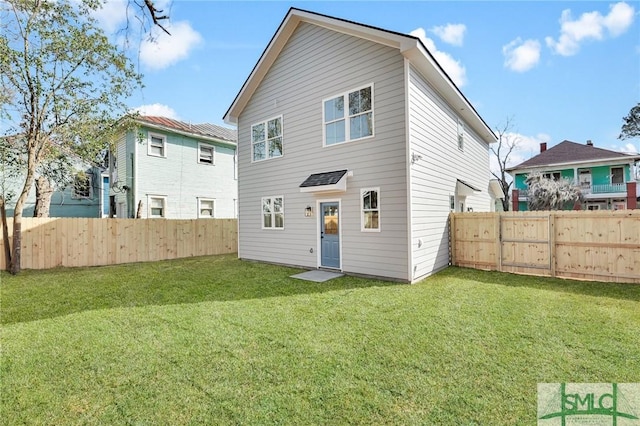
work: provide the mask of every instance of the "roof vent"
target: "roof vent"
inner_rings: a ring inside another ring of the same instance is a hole
[[[587,140],[586,143],[587,146],[593,146],[593,144],[592,140]]]

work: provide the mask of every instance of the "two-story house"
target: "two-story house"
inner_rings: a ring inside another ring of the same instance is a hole
[[[210,124],[192,124],[164,117],[142,116],[135,119],[136,126],[122,135],[110,155],[110,195],[111,215],[121,218],[159,218],[182,219],[205,218],[233,218],[237,216],[236,130]]]
[[[640,154],[632,155],[595,147],[590,139],[584,145],[566,140],[548,149],[546,143],[540,143],[540,153],[522,163],[507,170],[514,179],[514,189],[512,193],[512,206],[514,211],[526,211],[528,199],[527,186],[525,181],[528,174],[534,171],[540,171],[546,177],[558,180],[562,178],[569,180],[579,187],[584,197],[584,208],[590,210],[603,210],[636,209],[639,188],[634,175],[634,166],[640,159]]]
[[[291,8],[224,117],[225,122],[238,125],[239,197],[239,258],[332,270],[413,282],[449,265],[448,216],[451,211],[490,211],[498,194],[490,183],[489,144],[496,141],[496,136],[418,38],[312,12]]]

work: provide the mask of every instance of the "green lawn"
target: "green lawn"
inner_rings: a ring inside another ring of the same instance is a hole
[[[230,255],[153,263],[94,268],[27,271],[16,277],[0,273],[0,300],[2,331],[0,422],[4,424],[368,424],[536,424],[537,382],[637,382],[640,378],[640,285],[578,282],[451,268],[413,286],[345,276],[322,284],[288,278],[300,270],[240,261]]]

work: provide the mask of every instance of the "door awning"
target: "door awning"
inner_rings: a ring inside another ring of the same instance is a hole
[[[346,182],[349,175],[348,170],[337,170],[339,171],[334,171],[312,174],[300,185],[300,192],[312,193],[319,192],[346,192]]]
[[[504,199],[505,197],[502,187],[497,179],[491,179],[489,182],[489,192],[493,197],[494,198],[500,199]]]
[[[459,196],[470,196],[474,194],[474,192],[481,192],[481,190],[464,181],[457,179],[456,186],[456,194]]]

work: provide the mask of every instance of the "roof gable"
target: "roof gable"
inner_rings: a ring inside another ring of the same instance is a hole
[[[135,118],[137,122],[144,125],[150,125],[156,128],[161,128],[170,131],[175,131],[183,134],[192,135],[195,137],[200,137],[211,138],[226,142],[236,143],[237,139],[237,134],[236,130],[223,127],[208,123],[194,124],[159,116],[140,116]]]
[[[640,155],[632,155],[600,148],[597,148],[592,145],[587,145],[565,140],[564,141],[523,162],[516,166],[507,169],[507,171],[529,168],[536,168],[564,164],[574,164],[587,162],[615,160],[636,160],[640,159]]]
[[[417,37],[362,24],[346,20],[299,9],[291,8],[283,20],[224,116],[224,122],[231,124],[237,124],[238,118],[295,30],[301,22],[306,22],[356,37],[362,38],[397,49],[424,75],[455,112],[464,118],[467,122],[485,142],[490,143],[497,141],[495,134],[485,122],[424,45]]]

